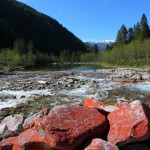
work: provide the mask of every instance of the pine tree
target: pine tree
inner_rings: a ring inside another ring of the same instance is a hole
[[[127,32],[128,34],[127,29],[125,26],[126,25],[122,25],[119,31],[118,32],[116,42],[117,40],[118,45],[126,44],[127,42]]]
[[[128,30],[127,37],[127,42],[129,43],[133,40],[134,36],[133,28],[130,27]]]
[[[123,42],[125,45],[127,42],[127,29],[124,24],[123,26],[122,24],[121,31]]]
[[[93,51],[95,53],[96,53],[100,50],[98,50],[98,45],[96,44],[94,44]]]
[[[141,36],[141,27],[139,22],[135,25],[134,26],[133,30],[134,34],[134,40],[141,40],[142,39]]]
[[[117,39],[116,40],[118,45],[121,45],[123,40],[122,39],[122,35],[120,29],[117,34]]]
[[[106,46],[105,52],[106,51],[110,51],[111,49],[111,45],[110,47],[108,43]]]
[[[150,31],[147,19],[145,14],[143,14],[140,22],[141,28],[141,36],[142,40],[145,39],[147,39],[150,35]]]

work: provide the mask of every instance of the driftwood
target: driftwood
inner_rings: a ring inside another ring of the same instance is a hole
[[[117,80],[112,80],[112,82],[122,83],[123,84],[128,83],[132,83],[145,82],[150,82],[150,80],[144,80],[130,79],[115,79]]]

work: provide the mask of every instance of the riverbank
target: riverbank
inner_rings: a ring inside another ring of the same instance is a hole
[[[115,79],[135,79],[140,77],[142,79],[149,79],[150,77],[149,69],[125,68],[121,68],[119,69],[105,69],[83,70],[81,71],[77,70],[55,71],[15,71],[10,74],[1,74],[0,77],[0,115],[1,119],[5,116],[10,115],[16,113],[23,113],[26,115],[34,111],[37,111],[45,107],[51,108],[55,106],[64,104],[81,103],[88,97],[91,97],[98,100],[103,101],[106,103],[116,103],[117,100],[130,101],[137,99],[141,100],[149,105],[150,97],[150,83],[146,82],[140,83],[130,83],[124,84],[113,82],[111,82]]]

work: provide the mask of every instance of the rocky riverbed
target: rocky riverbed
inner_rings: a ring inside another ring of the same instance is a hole
[[[137,99],[139,99],[148,104],[150,100],[150,82],[132,83],[124,84],[113,82],[111,82],[115,79],[131,79],[150,80],[150,69],[97,69],[99,70],[87,71],[44,71],[24,72],[0,73],[0,119],[6,116],[16,113],[23,113],[27,115],[32,112],[37,111],[45,107],[51,108],[57,105],[72,103],[81,103],[88,97],[93,97],[94,99],[104,101],[110,103],[115,103],[119,100],[126,101],[131,101]]]

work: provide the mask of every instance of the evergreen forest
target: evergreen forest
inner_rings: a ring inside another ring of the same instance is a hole
[[[37,11],[30,7],[22,3],[15,0],[0,0],[0,69],[11,68],[18,66],[28,67],[49,65],[50,63],[77,62],[96,63],[100,63],[104,65],[113,66],[121,66],[150,67],[150,30],[147,18],[145,14],[143,14],[140,21],[128,28],[124,25],[121,26],[117,34],[115,43],[111,46],[107,45],[105,52],[100,52],[96,43],[93,48],[86,46],[83,42],[54,19]]]
[[[56,62],[60,61],[59,59],[62,55],[66,54],[70,56],[74,56],[74,58],[77,58],[77,55],[82,54],[80,53],[86,52],[86,47],[84,43],[72,33],[69,31],[54,19],[37,11],[30,7],[22,3],[15,0],[0,0],[0,69],[4,66],[9,66],[11,67],[20,65],[23,66],[44,65],[52,62]],[[63,58],[61,61],[65,59]]]
[[[145,66],[146,67],[150,66],[150,31],[148,23],[148,21],[145,14],[143,14],[141,18],[140,22],[136,23],[134,26],[127,29],[125,25],[122,25],[117,34],[116,41],[111,47],[109,46],[107,46],[106,50],[103,54],[102,52],[100,58],[102,63],[110,64],[114,65],[129,66],[141,67]]]

